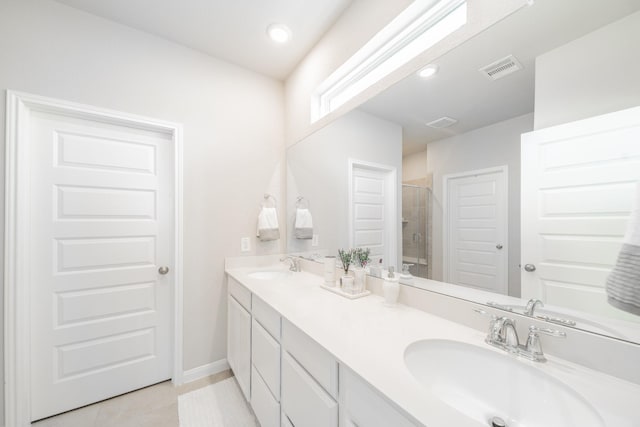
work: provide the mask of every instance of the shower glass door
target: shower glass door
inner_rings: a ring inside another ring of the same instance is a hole
[[[430,238],[431,206],[432,193],[430,189],[412,185],[402,184],[402,234],[403,238],[402,253],[403,264],[409,264],[409,271],[413,276],[425,278],[431,278],[430,255],[429,249],[431,242]]]

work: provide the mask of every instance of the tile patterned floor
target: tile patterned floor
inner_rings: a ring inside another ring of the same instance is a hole
[[[170,381],[161,383],[68,412],[32,423],[33,427],[179,427],[178,410],[178,396],[228,378],[233,375],[230,370],[178,387],[173,386]]]

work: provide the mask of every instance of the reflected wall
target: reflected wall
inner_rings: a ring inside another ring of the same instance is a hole
[[[353,159],[395,167],[400,173],[402,166],[402,128],[396,124],[359,111],[352,111],[287,149],[287,250],[293,253],[325,254],[337,255],[337,249],[349,247],[348,188],[348,160]],[[313,234],[317,236],[317,247],[312,239],[296,239],[293,226],[298,197],[303,197],[307,203],[313,219]],[[401,216],[399,199],[397,218]],[[399,236],[398,247],[402,244]],[[398,183],[398,195],[401,188]]]

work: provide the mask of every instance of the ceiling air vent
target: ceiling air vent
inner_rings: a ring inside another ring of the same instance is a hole
[[[480,69],[479,68],[479,72],[491,80],[496,80],[521,69],[522,69],[522,65],[519,62],[512,54],[506,57],[492,63]]]
[[[427,126],[438,129],[443,128],[445,128],[453,125],[458,122],[456,121],[458,120],[448,117],[445,116],[425,124],[427,125]]]

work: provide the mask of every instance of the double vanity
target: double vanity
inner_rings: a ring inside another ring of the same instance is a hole
[[[542,334],[563,335],[555,329],[540,331],[538,327],[518,339],[516,329],[509,326],[514,319],[480,314],[485,310],[476,304],[448,297],[453,311],[461,311],[479,327],[471,327],[408,305],[385,306],[381,294],[381,280],[369,276],[368,287],[372,295],[356,300],[350,300],[322,289],[321,266],[310,261],[301,260],[302,272],[293,272],[276,257],[227,258],[228,298],[228,361],[244,394],[262,427],[291,426],[299,427],[454,426],[489,426],[534,427],[538,426],[627,427],[640,425],[640,385],[543,353],[545,343],[559,338]],[[424,298],[444,298],[420,289]],[[528,352],[536,353],[537,357],[526,357]]]

